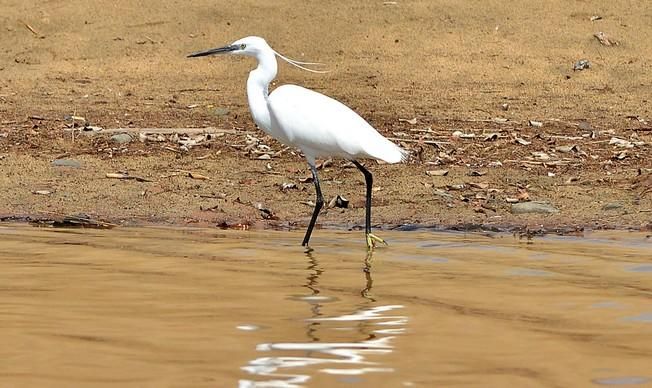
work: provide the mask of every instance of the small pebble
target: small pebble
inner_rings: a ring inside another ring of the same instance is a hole
[[[51,162],[52,166],[61,167],[81,168],[81,164],[79,161],[72,159],[56,159]]]
[[[524,214],[528,213],[547,214],[559,213],[561,211],[550,204],[546,202],[536,201],[532,201],[528,202],[515,203],[511,205],[511,212],[514,214]]]
[[[118,134],[111,136],[111,141],[118,144],[126,144],[132,142],[132,138],[129,134],[123,133],[122,134]]]

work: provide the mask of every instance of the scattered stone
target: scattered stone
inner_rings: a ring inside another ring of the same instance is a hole
[[[116,134],[111,136],[111,141],[117,144],[125,144],[129,143],[133,140],[132,139],[131,135],[124,133],[120,133],[122,134]]]
[[[581,130],[588,131],[592,131],[593,129],[591,125],[586,121],[582,121],[578,124],[578,128]]]
[[[441,189],[435,189],[433,193],[436,195],[437,195],[449,200],[453,200],[454,198],[455,197],[451,194]]]
[[[573,66],[573,70],[576,71],[580,71],[591,68],[590,67],[590,63],[588,60],[584,59],[577,61]]]
[[[538,201],[530,201],[532,202],[513,203],[511,206],[511,212],[514,214],[525,214],[529,213],[546,214],[551,214],[558,213],[561,211],[550,204],[546,202]]]
[[[72,159],[56,159],[51,162],[52,166],[61,167],[79,168],[81,167],[81,163],[79,161]]]
[[[624,207],[623,204],[615,202],[613,203],[609,203],[605,204],[602,208],[602,210],[608,211],[613,210],[619,210],[623,208]]]
[[[225,116],[229,114],[230,112],[230,110],[226,108],[220,107],[219,107],[214,110],[214,114],[218,116]]]

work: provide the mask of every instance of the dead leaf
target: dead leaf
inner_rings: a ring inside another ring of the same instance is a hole
[[[211,179],[207,176],[201,174],[190,172],[188,172],[188,176],[193,179],[202,180],[209,180]]]
[[[285,182],[281,184],[281,191],[287,191],[293,189],[297,189],[297,185],[294,183],[285,183]]]
[[[260,211],[261,216],[263,219],[274,220],[278,219],[276,215],[273,213],[271,209],[263,207],[262,203],[257,203],[253,206]]]
[[[117,173],[106,173],[106,178],[115,179],[131,180],[135,180],[139,182],[150,182],[152,181],[141,177],[133,176],[127,175],[129,174]]]
[[[470,182],[467,184],[471,187],[480,189],[484,190],[488,189],[489,185],[488,183],[484,182],[474,183],[476,182]]]
[[[609,142],[610,145],[615,145],[616,147],[633,148],[635,144],[627,140],[618,138],[616,137],[612,137]]]
[[[399,118],[398,121],[401,122],[405,122],[409,124],[413,125],[417,124],[417,119],[416,117],[411,119],[407,119]]]
[[[431,176],[444,176],[448,175],[449,171],[447,170],[428,170],[430,171],[426,171],[426,175]]]
[[[573,145],[569,146],[567,145],[565,146],[559,146],[554,149],[557,151],[563,153],[569,153],[574,151],[576,152],[579,150],[577,146],[578,145]]]
[[[531,143],[531,142],[519,137],[516,137],[515,140],[518,144],[525,145],[530,145]]]
[[[618,160],[622,160],[628,157],[629,155],[627,151],[621,151],[615,155],[615,158]]]
[[[487,141],[494,141],[499,138],[497,137],[499,136],[498,133],[490,133],[482,140]]]
[[[530,153],[537,159],[543,161],[547,161],[551,159],[550,155],[546,154],[548,153],[537,151],[533,152]]]
[[[529,120],[528,122],[530,126],[534,127],[539,128],[543,126],[543,122],[533,120]]]
[[[32,192],[33,194],[42,195],[48,195],[52,193],[51,191],[47,190],[36,190]]]
[[[475,138],[475,134],[471,133],[463,133],[462,131],[458,130],[457,130],[452,133],[452,137],[465,139],[470,138]]]
[[[338,208],[348,208],[349,202],[347,199],[339,195],[335,197],[329,202],[328,207],[329,208],[337,207]]]
[[[316,169],[320,170],[321,169],[328,167],[333,164],[333,159],[327,159],[316,165]]]
[[[594,34],[594,36],[602,45],[609,46],[618,46],[619,42],[610,37],[606,34],[603,32],[599,32]]]

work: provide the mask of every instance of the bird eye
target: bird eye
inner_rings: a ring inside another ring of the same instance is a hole
[[[241,50],[244,50],[246,48],[246,44],[241,44],[240,47]]]

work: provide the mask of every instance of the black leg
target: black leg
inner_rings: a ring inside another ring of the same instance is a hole
[[[307,246],[311,236],[311,234],[317,219],[319,213],[324,204],[323,196],[321,190],[316,168],[314,163],[310,163],[310,167],[313,177],[313,182],[315,186],[316,192],[316,202],[314,210],[307,230],[304,239],[302,243],[303,246]]]
[[[365,230],[366,234],[371,234],[371,208],[372,190],[373,178],[371,173],[362,165],[354,160],[352,161],[355,165],[363,174],[365,178],[366,186],[366,220]]]

